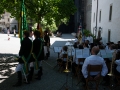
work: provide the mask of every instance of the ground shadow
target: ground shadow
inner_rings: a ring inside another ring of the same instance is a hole
[[[14,71],[11,69],[14,67],[16,67],[17,63],[16,59],[15,61],[15,56],[17,55],[13,54],[1,54],[0,52],[0,81],[2,79],[6,79],[3,77],[7,77],[11,75]]]

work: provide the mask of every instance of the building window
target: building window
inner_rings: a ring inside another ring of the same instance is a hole
[[[4,15],[2,15],[2,19],[4,19]]]
[[[99,16],[99,22],[101,22],[101,11],[100,9]]]
[[[112,5],[110,5],[109,16],[109,21],[111,21],[112,17]]]
[[[10,20],[10,18],[8,18],[8,23]]]
[[[95,14],[94,12],[93,22],[95,22]]]

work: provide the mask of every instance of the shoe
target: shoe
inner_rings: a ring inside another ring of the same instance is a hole
[[[83,84],[82,87],[85,88],[86,88],[86,84]]]
[[[24,80],[23,78],[23,82],[26,84],[30,84],[30,81],[27,80],[27,83],[25,78]]]
[[[41,80],[41,77],[36,77],[38,78],[34,78],[37,80]]]
[[[30,84],[29,80],[28,82],[23,82],[26,84]]]
[[[106,82],[101,85],[105,86],[109,86],[111,84],[108,82]]]
[[[12,86],[14,87],[18,87],[22,85],[22,83],[17,82],[17,83]]]
[[[48,60],[48,58],[49,57],[45,56],[45,60]]]

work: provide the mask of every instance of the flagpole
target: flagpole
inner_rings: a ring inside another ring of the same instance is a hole
[[[23,32],[24,30],[28,30],[27,24],[26,15],[25,9],[24,0],[21,0],[21,10],[20,23],[20,41],[24,40],[23,39]]]
[[[21,13],[20,20],[21,18],[20,23],[21,23],[20,26],[21,24],[20,29],[20,43],[22,41],[23,37],[23,9],[24,5],[23,7],[24,3],[24,0],[21,0]]]

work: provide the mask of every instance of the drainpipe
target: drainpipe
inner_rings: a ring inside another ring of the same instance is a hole
[[[97,4],[96,15],[96,26],[95,30],[96,28],[96,34],[95,32],[96,39],[97,37],[97,24],[98,12],[98,0],[97,0]]]

